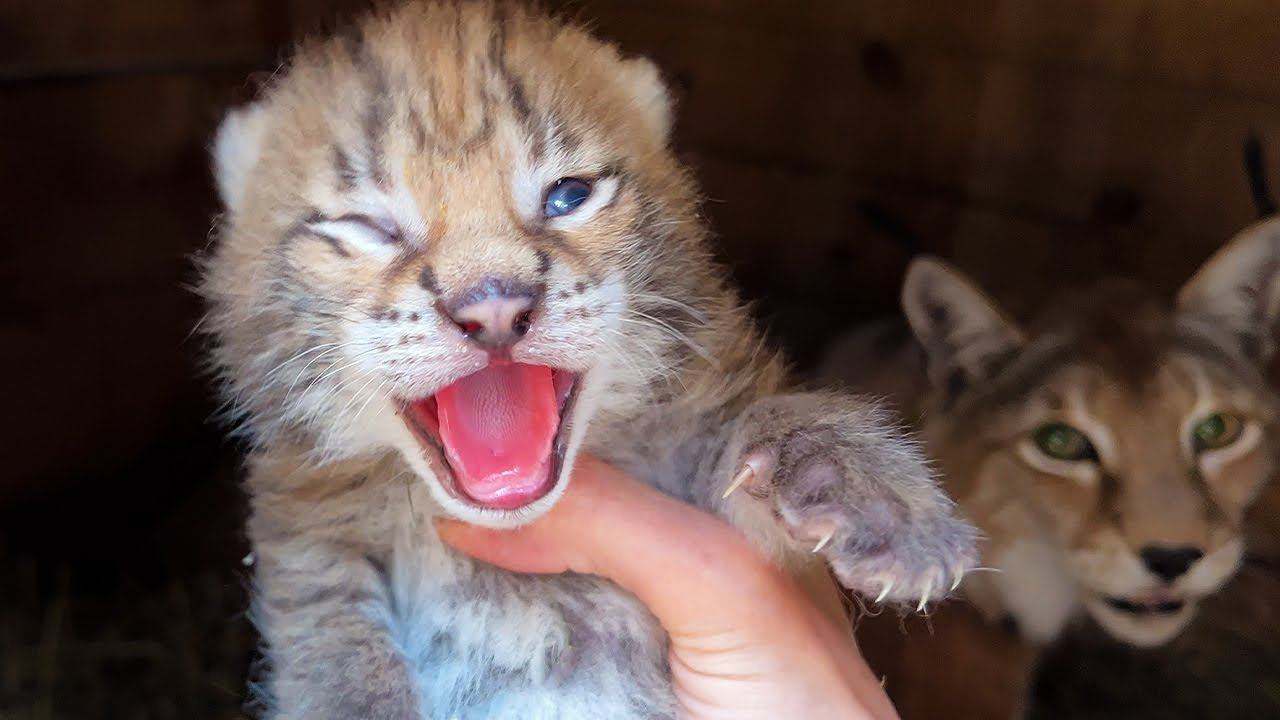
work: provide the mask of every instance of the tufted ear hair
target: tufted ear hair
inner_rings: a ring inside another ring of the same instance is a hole
[[[251,104],[228,112],[218,128],[213,145],[213,161],[215,178],[219,195],[226,210],[233,213],[239,210],[248,174],[260,157],[265,134],[266,114],[259,104]]]
[[[1178,295],[1178,310],[1180,315],[1229,333],[1245,355],[1259,363],[1268,360],[1275,351],[1275,327],[1280,309],[1280,218],[1273,218],[1255,224],[1242,231],[1209,259],[1181,289]]]
[[[927,256],[915,259],[908,268],[902,291],[902,306],[914,334],[925,350],[930,381],[939,389],[953,393],[973,382],[988,379],[1005,360],[1022,346],[1025,340],[1022,332],[987,295],[958,270],[937,258]]]
[[[645,125],[650,131],[653,139],[661,146],[667,145],[670,139],[673,122],[673,101],[656,65],[647,58],[637,57],[622,60],[622,78]]]

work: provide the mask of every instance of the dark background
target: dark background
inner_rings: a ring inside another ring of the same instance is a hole
[[[701,178],[722,255],[778,341],[804,366],[833,332],[895,309],[896,289],[909,256],[926,251],[949,257],[1022,314],[1059,288],[1110,273],[1136,276],[1169,293],[1222,242],[1256,216],[1240,155],[1251,130],[1280,148],[1280,4],[1270,0],[809,0],[586,0],[545,3],[590,21],[600,33],[658,61],[679,99],[677,145]],[[274,68],[291,41],[365,4],[340,0],[3,0],[0,6],[0,449],[0,717],[229,718],[238,712],[253,641],[243,621],[237,454],[208,420],[213,408],[191,333],[201,309],[189,290],[192,254],[204,247],[215,208],[205,148],[223,108],[248,98],[250,73]],[[1280,669],[1273,665],[1268,688],[1280,705]]]

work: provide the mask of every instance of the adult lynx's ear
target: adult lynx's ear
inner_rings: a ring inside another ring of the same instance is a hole
[[[645,57],[622,59],[622,80],[629,91],[646,127],[651,133],[652,138],[662,147],[668,144],[672,129],[673,103],[667,88],[656,65]]]
[[[1208,323],[1213,327],[1230,334],[1245,355],[1257,361],[1267,360],[1275,350],[1275,324],[1280,312],[1280,238],[1280,219],[1273,218],[1250,226],[1241,232],[1213,256],[1181,289],[1178,296],[1178,312],[1186,317]]]
[[[260,157],[265,133],[265,113],[260,105],[249,105],[229,111],[217,130],[213,147],[214,173],[220,197],[227,211],[234,213],[239,209],[249,172]]]
[[[902,293],[902,305],[912,330],[927,354],[929,379],[939,388],[952,393],[972,382],[989,378],[1003,361],[1022,346],[1024,337],[1021,331],[988,296],[959,271],[939,259],[926,256],[913,261],[907,271]]]

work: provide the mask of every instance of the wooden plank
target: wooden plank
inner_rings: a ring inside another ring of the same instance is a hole
[[[794,45],[840,41],[855,47],[878,41],[910,54],[941,55],[1088,75],[1106,75],[1134,82],[1181,85],[1246,95],[1280,95],[1280,78],[1272,70],[1280,61],[1280,5],[1269,0],[1233,0],[1213,3],[1200,0],[979,0],[941,4],[922,0],[800,0],[783,4],[769,0],[654,0],[642,4],[620,0],[565,3],[609,29],[625,33],[627,26],[646,17],[672,25],[701,29],[721,28],[738,34],[784,36]]]
[[[133,0],[58,0],[57,4],[36,0],[11,0],[0,5],[0,79],[15,81],[53,77],[91,77],[120,74],[144,74],[232,68],[269,68],[287,53],[290,43],[306,35],[317,33],[369,7],[368,0],[167,0],[157,3],[140,3]]]
[[[9,90],[0,104],[0,125],[7,131],[0,147],[0,165],[10,170],[0,176],[0,223],[7,241],[0,248],[0,345],[9,350],[0,357],[0,395],[6,398],[0,429],[21,452],[9,461],[8,480],[0,484],[0,495],[50,491],[56,480],[111,474],[165,433],[200,422],[210,414],[206,388],[191,357],[199,347],[189,336],[200,313],[198,300],[184,288],[194,275],[189,256],[205,245],[214,205],[205,149],[221,107],[239,75],[159,75],[33,85]]]
[[[132,0],[8,0],[0,5],[0,69],[8,79],[49,75],[78,75],[224,64],[258,63],[272,56],[276,45],[287,37],[287,25],[278,3],[261,0],[171,0],[143,4]]]
[[[1115,225],[1026,212],[921,185],[878,183],[873,177],[833,180],[714,157],[692,157],[710,201],[706,204],[721,255],[728,261],[748,298],[756,302],[776,335],[803,366],[812,361],[827,339],[844,328],[896,312],[902,272],[914,252],[931,252],[951,259],[1016,315],[1026,318],[1064,288],[1088,284],[1100,277],[1115,275],[1137,278],[1169,298],[1234,228],[1216,236],[1173,224],[1154,229],[1138,225]]]
[[[7,446],[21,451],[6,454],[6,477],[0,484],[0,506],[16,497],[52,491],[58,482],[73,477],[99,477],[116,471],[156,439],[178,428],[187,427],[208,416],[208,403],[190,356],[194,346],[185,342],[195,316],[194,300],[176,286],[157,283],[127,293],[122,291],[79,297],[79,303],[40,308],[37,316],[14,317],[11,309],[0,320],[0,344],[8,350],[0,356],[0,392],[5,398],[5,412],[0,418]]]
[[[40,303],[55,301],[59,283],[130,283],[170,271],[174,259],[203,243],[208,228],[207,217],[214,211],[206,148],[222,109],[241,78],[234,74],[117,77],[97,82],[76,82],[9,91],[0,105],[0,125],[6,128],[6,142],[0,145],[0,165],[12,170],[0,176],[0,193],[10,200],[0,211],[6,225],[26,240],[6,247],[7,261],[25,270],[17,285],[38,294]]]
[[[1269,0],[1236,0],[1214,3],[1197,0],[1077,0],[1067,3],[1044,0],[988,0],[943,4],[922,1],[864,0],[854,2],[743,0],[656,0],[642,4],[623,0],[550,2],[625,38],[636,34],[628,29],[638,18],[674,28],[780,37],[792,45],[843,44],[864,53],[873,43],[913,55],[948,56],[1076,73],[1122,77],[1134,82],[1173,83],[1242,94],[1280,96],[1280,76],[1270,70],[1280,64],[1280,5]],[[8,73],[56,69],[61,71],[239,62],[262,63],[274,57],[289,40],[368,6],[357,0],[181,0],[145,5],[127,0],[62,0],[55,6],[36,0],[13,0],[0,7],[0,64]]]
[[[704,155],[834,179],[930,187],[1015,216],[1042,216],[1075,224],[1130,225],[1149,234],[1191,231],[1215,246],[1253,217],[1241,160],[1241,144],[1250,129],[1280,140],[1280,103],[1177,84],[1137,84],[1129,79],[943,54],[898,55],[899,71],[869,71],[857,46],[832,42],[827,34],[802,45],[778,34],[693,23],[670,25],[637,12],[621,31],[639,42],[645,38],[682,89],[679,132],[682,146]],[[1158,252],[1148,257],[1153,272],[1163,262]]]

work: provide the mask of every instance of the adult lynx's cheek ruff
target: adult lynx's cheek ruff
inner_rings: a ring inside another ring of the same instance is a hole
[[[268,716],[286,718],[660,718],[674,715],[663,631],[633,598],[606,581],[586,576],[529,577],[511,574],[455,554],[436,539],[429,517],[445,515],[492,527],[511,527],[542,515],[563,494],[576,452],[586,448],[659,488],[729,518],[779,562],[798,571],[826,561],[842,583],[871,597],[920,605],[941,598],[973,562],[973,532],[953,514],[910,442],[876,408],[854,397],[793,392],[778,357],[766,349],[709,253],[691,180],[668,149],[670,104],[656,69],[562,21],[516,7],[464,2],[411,4],[364,20],[332,39],[306,43],[252,104],[229,113],[215,140],[216,175],[226,210],[203,271],[212,364],[222,380],[230,415],[251,444],[249,530],[256,556],[254,609],[270,671],[262,686]]]

